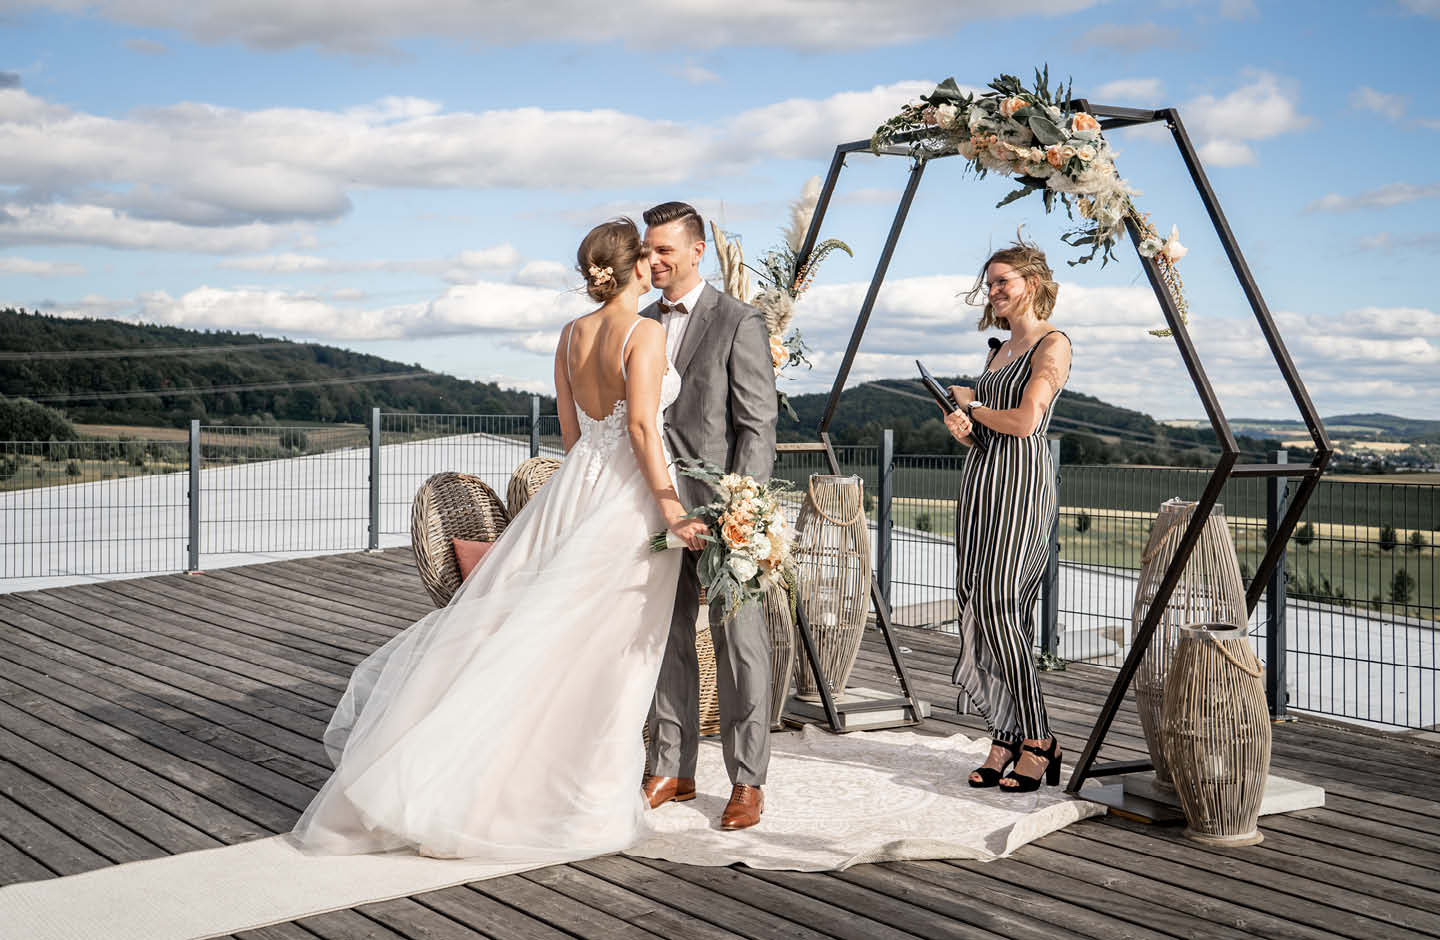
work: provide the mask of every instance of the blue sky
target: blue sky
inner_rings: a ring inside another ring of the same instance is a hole
[[[0,302],[48,312],[252,331],[346,346],[470,378],[544,391],[559,326],[588,308],[575,292],[574,247],[592,223],[672,198],[688,199],[740,238],[752,258],[776,242],[805,179],[825,171],[836,142],[866,137],[879,121],[948,75],[977,88],[1004,71],[1026,78],[1043,62],[1096,103],[1179,107],[1238,239],[1322,413],[1377,411],[1440,419],[1440,316],[1428,276],[1440,258],[1440,173],[1427,155],[1439,141],[1440,1],[1292,3],[1238,0],[1020,3],[798,0],[757,3],[476,4],[467,0],[375,0],[366,4],[151,0],[0,1]],[[1055,322],[1076,341],[1072,388],[1169,419],[1202,414],[1171,343],[1145,335],[1160,313],[1131,252],[1106,268],[1065,266],[1064,216],[1046,217],[1037,198],[995,209],[1007,182],[973,177],[953,158],[929,167],[853,376],[909,376],[917,354],[936,372],[976,372],[985,343],[959,298],[989,248],[1005,244],[1020,224],[1048,249],[1062,287]],[[1190,253],[1181,264],[1198,344],[1231,416],[1296,416],[1177,154],[1161,128],[1113,132],[1118,167],[1162,231],[1175,223]],[[784,382],[791,393],[828,388],[907,173],[905,160],[853,157],[824,232],[849,241],[857,257],[833,256],[796,312],[816,367]]]

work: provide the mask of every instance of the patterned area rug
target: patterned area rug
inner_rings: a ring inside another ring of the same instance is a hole
[[[764,818],[759,826],[739,832],[720,832],[718,823],[729,789],[717,741],[705,741],[697,774],[701,796],[685,804],[670,804],[651,814],[656,832],[628,853],[711,867],[740,863],[766,869],[835,870],[866,862],[924,858],[995,858],[1078,819],[1103,813],[1104,808],[1048,788],[1022,797],[967,787],[967,772],[983,760],[989,743],[960,737],[934,738],[907,732],[870,732],[836,736],[808,727],[801,733],[774,735]],[[232,846],[122,865],[76,875],[0,888],[0,936],[44,940],[103,937],[107,940],[187,940],[224,935],[371,902],[407,896],[533,868],[406,856],[306,857],[279,836]]]
[[[1069,797],[1059,788],[1044,787],[1027,795],[968,787],[968,773],[986,759],[990,742],[957,735],[940,738],[905,732],[881,731],[835,735],[807,726],[801,733],[772,735],[772,759],[764,791],[766,804],[761,823],[752,829],[729,833],[717,827],[730,790],[717,742],[705,741],[697,771],[698,797],[691,802],[667,804],[650,815],[655,834],[626,853],[709,867],[740,863],[757,868],[810,871],[841,870],[861,863],[911,859],[962,858],[986,860],[1006,856],[1024,844],[1078,820],[1105,813],[1102,805]]]

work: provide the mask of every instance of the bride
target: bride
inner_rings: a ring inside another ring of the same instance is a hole
[[[621,219],[596,226],[579,246],[578,263],[590,297],[603,306],[565,326],[554,357],[557,403],[566,453],[562,466],[519,515],[447,605],[403,631],[358,666],[323,738],[336,769],[297,823],[294,834],[302,850],[316,854],[350,854],[404,850],[426,855],[524,863],[562,862],[622,850],[643,834],[641,727],[650,706],[671,619],[681,552],[649,553],[647,536],[665,526],[695,549],[704,524],[685,519],[662,443],[660,412],[678,395],[680,378],[666,360],[664,327],[637,314],[639,297],[651,288],[648,255],[633,221]]]

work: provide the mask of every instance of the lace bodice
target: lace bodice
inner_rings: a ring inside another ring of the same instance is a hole
[[[567,458],[579,461],[584,467],[584,477],[587,483],[594,483],[607,463],[613,458],[618,447],[629,447],[627,436],[628,402],[622,398],[614,403],[609,414],[599,420],[589,415],[577,404],[575,406],[580,436]],[[667,361],[667,370],[662,379],[656,421],[657,427],[663,427],[663,413],[678,397],[681,386],[681,378],[673,365]]]

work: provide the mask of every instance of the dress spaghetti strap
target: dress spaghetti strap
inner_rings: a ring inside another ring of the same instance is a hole
[[[632,334],[644,317],[638,317],[628,330],[622,343],[621,358],[621,368],[622,380],[628,382],[628,378],[626,366],[626,350]]]
[[[575,321],[572,320],[566,327],[566,336],[565,355],[567,382],[573,385],[573,381],[571,371],[571,346]]]

